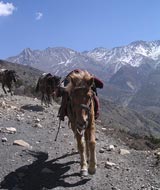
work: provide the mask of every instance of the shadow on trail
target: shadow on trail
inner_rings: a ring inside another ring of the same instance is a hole
[[[40,112],[44,110],[44,108],[43,107],[39,105],[34,105],[28,104],[21,107],[21,109],[22,109],[30,111],[34,111],[36,112],[40,111]]]
[[[77,163],[75,161],[71,161],[63,163],[55,163],[62,159],[66,157],[71,156],[76,153],[68,154],[66,154],[62,156],[52,160],[48,161],[46,161],[48,158],[48,154],[43,152],[39,152],[29,151],[26,153],[28,153],[36,158],[36,160],[30,165],[26,165],[22,167],[17,169],[6,176],[5,176],[4,180],[0,183],[0,189],[5,189],[10,190],[14,189],[29,190],[41,190],[50,189],[58,187],[74,187],[78,186],[83,185],[89,181],[90,179],[88,178],[82,179],[79,177],[79,173],[65,174],[70,170],[70,166],[75,163]],[[67,182],[64,180],[70,177],[75,177],[73,176],[78,177],[74,183],[70,182]]]

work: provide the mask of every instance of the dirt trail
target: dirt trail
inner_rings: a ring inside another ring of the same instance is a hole
[[[41,107],[39,100],[32,98],[20,96],[1,96],[0,99],[0,189],[17,190],[43,190],[52,189],[61,190],[65,189],[80,190],[145,190],[160,190],[160,163],[156,165],[157,159],[152,151],[137,151],[129,148],[117,137],[107,136],[104,128],[100,125],[100,121],[97,122],[97,130],[96,134],[97,140],[97,150],[98,167],[95,175],[82,178],[79,175],[79,157],[77,151],[74,137],[71,130],[67,127],[67,118],[61,125],[60,133],[56,142],[54,141],[58,127],[57,111],[59,107],[58,103],[53,103],[53,105],[48,108]],[[14,140],[22,140],[28,143],[29,148],[13,145]],[[16,129],[16,132],[6,131],[6,127],[12,127]],[[130,151],[123,153],[119,153],[120,149],[124,149]]]

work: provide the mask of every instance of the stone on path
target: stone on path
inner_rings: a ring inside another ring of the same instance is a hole
[[[112,162],[107,161],[105,164],[105,168],[108,168],[109,169],[113,167],[114,166],[116,166],[116,164]]]
[[[1,140],[3,141],[1,142],[7,142],[9,140],[5,137],[4,136]]]
[[[33,127],[38,128],[42,128],[42,125],[39,123],[34,123],[36,124],[32,125]]]
[[[16,131],[16,128],[12,127],[6,127],[5,129],[6,131],[4,132],[9,133],[16,133],[17,129]]]
[[[31,146],[29,145],[30,144],[22,140],[16,140],[13,142],[13,146],[14,145],[22,146],[27,148],[31,148]]]
[[[125,149],[120,149],[119,152],[122,156],[123,155],[130,154],[130,151]]]
[[[113,145],[108,145],[110,146],[106,149],[109,151],[114,151],[115,150],[115,146]]]

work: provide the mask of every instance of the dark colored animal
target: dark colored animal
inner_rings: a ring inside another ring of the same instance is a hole
[[[77,142],[78,149],[80,156],[81,175],[84,176],[88,175],[88,172],[93,175],[96,171],[97,163],[96,156],[96,152],[95,147],[96,149],[95,132],[95,122],[94,101],[94,92],[92,88],[94,84],[94,77],[86,71],[82,71],[78,73],[74,72],[72,72],[69,76],[69,82],[65,88],[63,88],[63,93],[67,93],[68,94],[67,109],[67,116],[69,120],[69,123],[74,134],[76,138]]]
[[[1,69],[0,72],[0,81],[2,84],[2,88],[5,94],[7,94],[8,91],[9,93],[10,91],[11,95],[13,95],[12,86],[13,88],[13,82],[15,83],[17,81],[16,78],[16,72],[13,70]],[[7,91],[6,92],[5,86],[7,86],[9,90]]]
[[[44,73],[45,74],[41,74],[43,75],[39,77],[36,88],[36,92],[41,92],[41,103],[43,106],[43,102],[44,103],[49,106],[52,102],[51,103],[52,97],[54,100],[54,93],[56,89],[60,84],[60,81],[61,77],[57,76],[52,76],[49,72],[48,74]]]

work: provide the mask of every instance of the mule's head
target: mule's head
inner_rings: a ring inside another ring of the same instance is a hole
[[[77,127],[81,129],[84,129],[93,118],[94,120],[94,107],[93,96],[93,92],[91,88],[92,87],[94,82],[94,78],[90,75],[88,73],[87,77],[85,74],[82,78],[78,78],[74,76],[71,76],[70,79],[70,84],[69,91],[68,91],[70,99],[71,107],[73,118]]]

